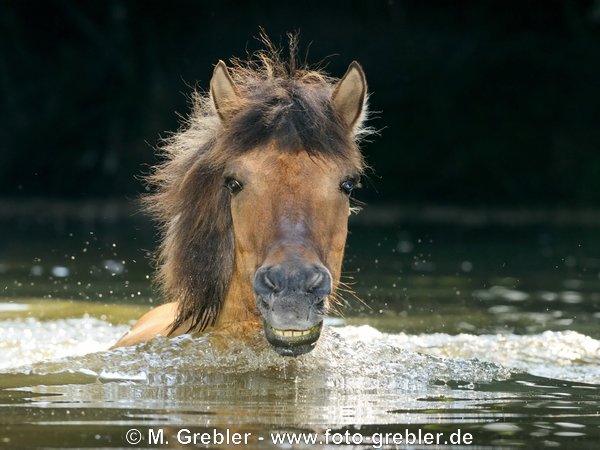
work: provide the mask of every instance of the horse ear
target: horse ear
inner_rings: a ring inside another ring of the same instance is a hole
[[[214,70],[212,78],[210,82],[210,89],[211,97],[217,112],[222,120],[228,120],[234,113],[238,106],[240,98],[238,91],[232,79],[224,62],[220,59]]]
[[[367,88],[366,78],[362,68],[358,62],[353,60],[344,76],[337,84],[332,95],[332,103],[334,108],[346,124],[353,130],[357,129],[360,125],[366,109],[365,107]]]

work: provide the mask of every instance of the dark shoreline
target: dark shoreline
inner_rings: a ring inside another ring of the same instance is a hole
[[[539,225],[600,227],[600,209],[582,208],[548,207],[515,208],[494,206],[486,208],[445,205],[382,204],[364,206],[362,211],[351,216],[350,223],[355,225],[376,226],[386,226],[405,223],[446,224],[468,226],[530,226]],[[0,222],[31,222],[42,224],[49,222],[76,221],[88,222],[117,223],[124,221],[137,221],[146,222],[150,218],[142,211],[138,200],[92,200],[0,199]]]

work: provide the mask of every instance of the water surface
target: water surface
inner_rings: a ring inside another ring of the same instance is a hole
[[[369,436],[379,433],[416,432],[472,433],[474,448],[539,447],[594,448],[600,437],[600,231],[590,227],[492,227],[401,225],[382,227],[352,227],[345,266],[346,280],[361,300],[348,293],[343,317],[332,317],[315,351],[295,359],[279,357],[258,335],[252,342],[226,341],[217,336],[160,339],[131,348],[107,350],[136,317],[161,300],[151,286],[148,250],[154,247],[152,229],[138,218],[124,224],[64,223],[56,228],[28,224],[3,230],[12,237],[0,242],[0,371],[0,447],[131,448],[124,438],[128,430],[163,429],[170,443],[161,447],[187,448],[176,441],[176,432],[186,428],[196,432],[251,432],[250,446],[290,448],[270,442],[270,433],[299,432],[348,432]],[[366,448],[348,444],[330,448]],[[295,448],[315,448],[304,443]]]

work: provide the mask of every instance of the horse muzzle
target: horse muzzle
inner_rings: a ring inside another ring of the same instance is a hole
[[[330,272],[323,265],[291,265],[280,264],[272,266],[263,266],[258,269],[254,278],[254,289],[256,296],[257,307],[263,317],[265,334],[267,340],[280,355],[287,356],[297,356],[308,352],[312,350],[320,336],[327,298],[332,289],[332,280]]]

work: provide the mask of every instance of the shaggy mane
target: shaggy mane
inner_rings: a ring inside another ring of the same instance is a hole
[[[358,149],[358,139],[369,132],[368,127],[349,130],[333,109],[330,100],[337,79],[297,63],[297,37],[292,34],[289,38],[290,58],[286,61],[268,39],[262,36],[266,49],[252,55],[247,62],[233,58],[228,69],[241,97],[239,108],[226,123],[221,120],[209,95],[194,92],[192,96],[193,107],[181,130],[165,140],[160,147],[165,159],[147,179],[154,191],[143,199],[146,207],[160,224],[162,239],[157,260],[159,267],[157,278],[166,300],[180,302],[177,317],[171,328],[171,332],[185,324],[190,323],[189,330],[201,331],[215,323],[227,294],[234,267],[234,242],[229,204],[230,194],[223,186],[223,171],[226,163],[233,157],[274,141],[281,151],[306,151],[311,154],[350,161],[361,172],[365,164]]]

